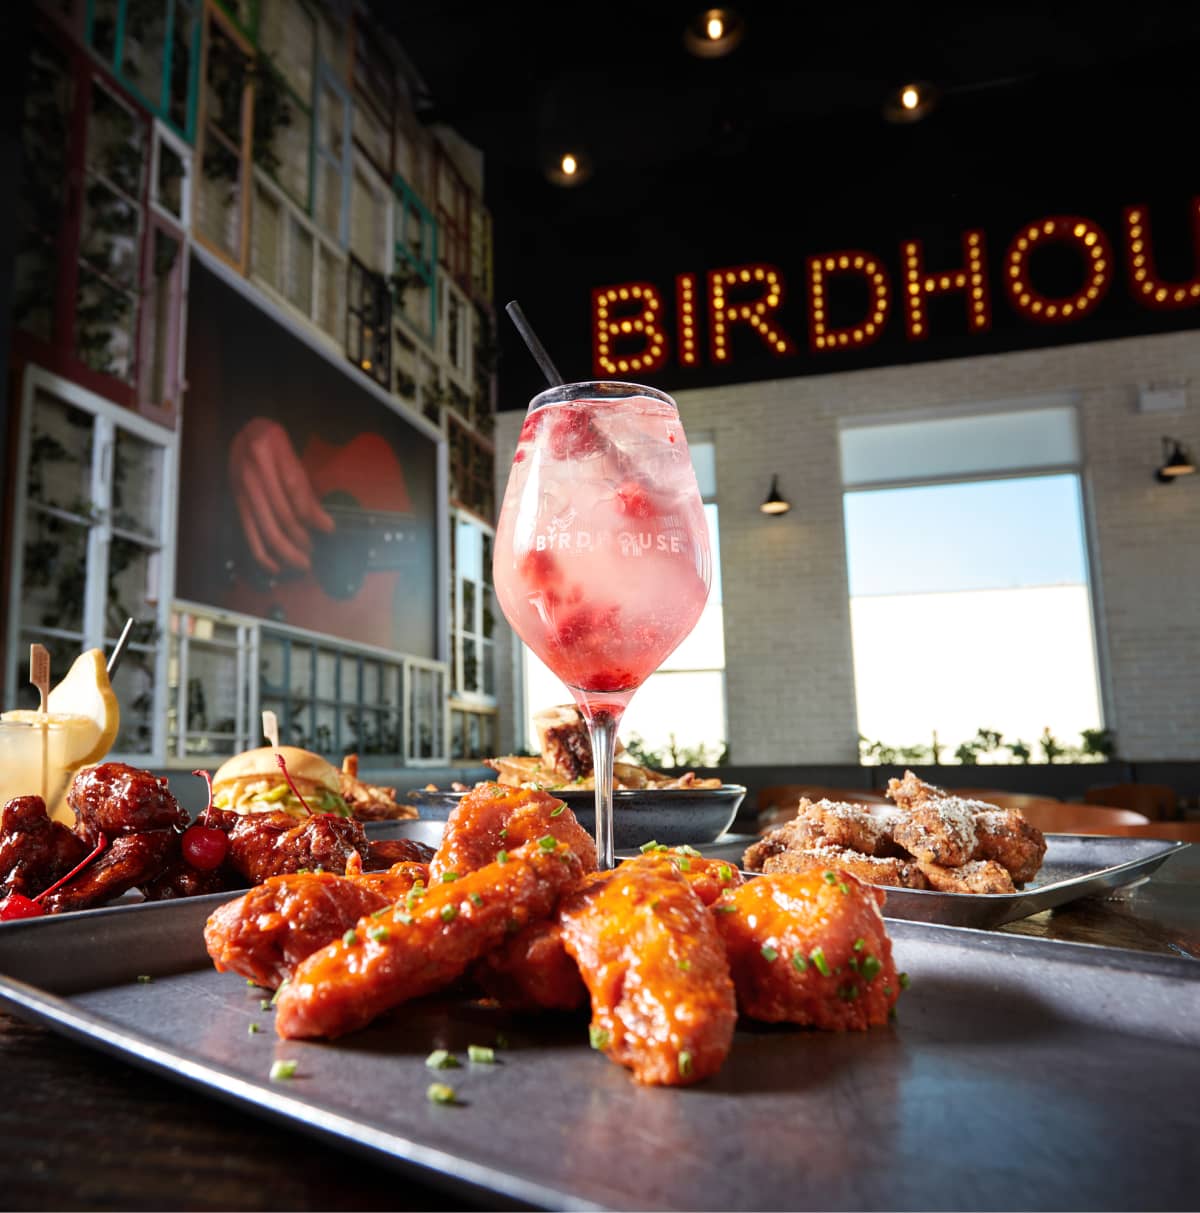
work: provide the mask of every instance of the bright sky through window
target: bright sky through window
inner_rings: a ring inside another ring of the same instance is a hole
[[[999,730],[1008,741],[1021,739],[1034,745],[1045,727],[1061,742],[1078,745],[1081,729],[1100,727],[1101,717],[1079,477],[1063,474],[850,492],[844,498],[851,614],[859,732],[893,747],[930,743],[935,729],[948,757],[980,728]]]

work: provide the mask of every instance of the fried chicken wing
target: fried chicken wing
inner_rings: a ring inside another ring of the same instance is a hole
[[[337,939],[366,915],[391,905],[389,894],[369,884],[330,873],[309,872],[270,877],[241,897],[217,908],[209,917],[204,929],[205,945],[218,971],[230,970],[271,989],[279,985],[301,961]]]
[[[906,770],[902,778],[890,778],[887,785],[886,794],[896,805],[903,809],[910,809],[923,800],[944,798],[947,794],[941,788],[923,781],[912,770]]]
[[[494,862],[499,851],[510,851],[529,841],[549,835],[566,844],[579,858],[584,872],[595,871],[597,864],[595,841],[583,828],[564,802],[541,790],[511,787],[492,782],[477,784],[449,814],[441,843],[431,863],[431,870],[435,880],[450,871],[461,875]]]
[[[1044,834],[1024,818],[1018,811],[999,809],[989,807],[976,816],[977,845],[972,859],[995,861],[1008,871],[1015,886],[1020,887],[1032,880],[1041,869],[1047,846]]]
[[[561,925],[555,920],[547,919],[532,923],[478,961],[472,971],[472,976],[487,996],[495,1000],[503,1008],[514,1011],[574,1011],[587,1004],[588,992],[576,963],[565,948]]]
[[[850,872],[861,880],[873,885],[926,889],[928,883],[918,864],[909,857],[880,857],[861,854],[842,847],[833,847],[817,842],[807,845],[791,846],[769,836],[747,848],[743,861],[745,870],[766,873],[802,873],[815,870],[819,872],[839,868]]]
[[[172,853],[172,848],[178,846],[178,833],[169,829],[154,829],[118,835],[103,853],[60,888],[43,899],[42,906],[47,914],[91,908],[156,878],[164,869]]]
[[[769,1022],[788,1022],[828,1030],[860,1030],[885,1023],[900,991],[891,945],[880,910],[886,895],[843,870],[763,875],[726,894],[711,912],[725,946],[740,1009],[747,1016]]]
[[[565,947],[577,963],[592,998],[592,1043],[616,1062],[631,1069],[638,1082],[655,1085],[688,1085],[716,1072],[730,1049],[736,1018],[736,1002],[725,951],[712,916],[681,872],[654,854],[625,861],[613,870],[589,875],[577,890],[565,897],[559,913]]]
[[[285,812],[271,811],[240,815],[229,831],[228,863],[251,884],[257,884],[271,876],[318,868],[339,874],[343,873],[352,855],[364,855],[369,849],[363,825],[355,820],[328,814],[319,814],[308,817],[298,824],[295,818]]]
[[[361,919],[351,938],[342,938],[311,955],[299,965],[278,996],[276,1030],[285,1038],[336,1037],[364,1026],[385,1011],[409,999],[426,995],[451,983],[476,960],[530,922],[548,916],[564,891],[576,883],[581,875],[580,861],[567,845],[544,838],[525,843],[506,853],[505,862],[495,861],[450,881],[436,880],[423,895],[397,903],[378,918]]]
[[[51,820],[41,796],[22,796],[9,800],[0,811],[0,888],[32,897],[42,892],[83,860],[89,849],[85,842],[61,823]]]
[[[363,856],[363,867],[369,870],[381,870],[401,862],[428,864],[436,853],[434,848],[415,839],[399,838],[397,839],[368,839],[366,852]]]
[[[970,803],[954,797],[917,799],[908,810],[897,819],[893,831],[894,840],[920,862],[947,867],[958,867],[970,860],[976,850],[978,839],[975,825],[976,813]]]
[[[992,860],[976,859],[955,867],[947,867],[923,862],[919,865],[931,888],[941,892],[981,894],[998,894],[1013,893],[1015,889],[1013,879],[1006,868]]]
[[[740,886],[745,879],[739,869],[725,861],[705,857],[689,846],[670,847],[660,844],[653,849],[644,852],[642,862],[649,865],[656,863],[670,867],[679,872],[687,881],[704,905],[711,905],[719,899],[724,891]]]
[[[93,847],[102,833],[109,840],[119,835],[171,828],[182,831],[190,819],[171,792],[166,779],[154,776],[148,771],[117,762],[108,762],[82,770],[74,776],[66,799],[76,815],[76,832]]]

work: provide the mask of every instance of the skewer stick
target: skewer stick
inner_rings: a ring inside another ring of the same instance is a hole
[[[48,726],[47,705],[50,681],[50,658],[48,650],[41,644],[35,643],[30,646],[30,683],[39,690],[40,702],[38,715],[41,734],[41,797],[45,803],[48,790]]]
[[[107,661],[106,671],[110,681],[114,675],[125,650],[134,622],[134,618],[128,617],[126,622],[113,650]]]
[[[279,737],[277,717],[273,711],[268,709],[262,711],[262,725],[263,733],[274,749],[279,747]]]

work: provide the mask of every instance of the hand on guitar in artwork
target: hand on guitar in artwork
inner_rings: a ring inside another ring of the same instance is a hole
[[[256,417],[237,433],[229,453],[230,488],[244,535],[231,537],[238,552],[229,562],[230,583],[227,600],[232,609],[317,631],[329,631],[380,647],[395,648],[403,582],[421,574],[422,548],[402,465],[390,443],[377,433],[361,432],[338,446],[311,432],[294,444],[287,430],[276,421]]]
[[[231,487],[248,548],[254,559],[267,571],[276,575],[288,568],[308,572],[312,566],[312,530],[331,533],[336,523],[321,505],[308,474],[284,428],[277,422],[260,416],[249,421],[235,436],[229,452],[229,470]]]

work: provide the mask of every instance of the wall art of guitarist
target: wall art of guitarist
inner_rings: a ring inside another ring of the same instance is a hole
[[[332,363],[198,263],[193,263],[188,306],[187,382],[182,424],[176,580],[180,598],[420,657],[436,656],[438,608],[436,442],[356,382],[356,369]]]

